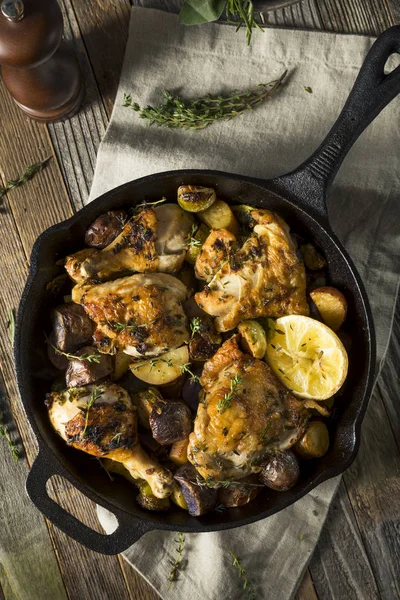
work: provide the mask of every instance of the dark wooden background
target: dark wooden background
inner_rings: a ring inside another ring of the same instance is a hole
[[[59,0],[64,16],[66,37],[75,49],[85,76],[88,94],[83,109],[69,121],[45,126],[28,120],[16,107],[0,83],[0,183],[21,174],[27,165],[49,156],[54,156],[44,172],[27,185],[8,194],[0,207],[0,410],[23,457],[17,464],[13,462],[4,438],[0,443],[0,596],[10,600],[120,600],[131,599],[154,600],[158,597],[140,576],[118,556],[97,555],[80,546],[46,521],[27,499],[24,490],[25,477],[36,454],[36,445],[17,394],[12,362],[12,349],[7,330],[9,310],[17,307],[27,273],[31,248],[37,236],[47,227],[68,217],[82,206],[90,189],[97,151],[111,114],[126,42],[131,7],[129,0]],[[400,595],[400,414],[398,371],[400,352],[400,327],[397,319],[385,366],[364,423],[361,449],[355,464],[346,472],[318,545],[296,597],[301,600],[398,599]],[[400,22],[400,0],[304,0],[299,5],[261,15],[264,25],[304,28],[377,35],[390,25]],[[50,482],[50,493],[60,504],[93,528],[99,530],[93,503],[59,478]],[[177,0],[136,0],[132,3],[175,11],[182,2]]]

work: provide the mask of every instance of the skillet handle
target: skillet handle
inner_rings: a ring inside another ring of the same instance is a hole
[[[325,139],[312,156],[292,172],[272,181],[277,191],[289,196],[294,194],[296,198],[304,199],[317,217],[327,219],[326,194],[344,158],[356,140],[364,130],[375,118],[400,92],[400,65],[390,73],[386,75],[384,69],[387,59],[394,53],[400,54],[400,26],[393,26],[380,35],[374,43],[365,59],[354,85],[340,115]]]
[[[47,452],[40,452],[35,460],[28,475],[26,483],[26,490],[30,499],[45,517],[53,524],[69,536],[84,546],[96,552],[111,555],[117,554],[125,550],[152,528],[148,523],[135,518],[121,511],[116,512],[118,523],[117,529],[109,535],[99,533],[90,528],[74,517],[48,496],[46,485],[51,476],[59,473],[59,466],[54,463]]]

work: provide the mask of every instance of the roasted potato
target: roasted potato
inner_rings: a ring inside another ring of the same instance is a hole
[[[186,253],[185,260],[192,265],[194,265],[199,254],[200,254],[202,246],[208,237],[210,232],[209,228],[205,226],[202,222],[192,235],[191,235]]]
[[[126,211],[122,210],[110,211],[98,217],[89,227],[86,232],[84,241],[87,246],[102,249],[109,245],[119,234],[122,230],[127,217]]]
[[[257,359],[262,359],[266,353],[267,347],[267,340],[264,328],[255,320],[249,319],[241,322],[238,327],[238,330],[241,336],[241,343],[244,350]]]
[[[188,462],[187,453],[188,446],[189,442],[189,438],[187,437],[174,443],[171,447],[169,454],[169,459],[177,465],[181,466]]]
[[[190,377],[187,377],[185,381],[184,385],[182,389],[182,397],[185,402],[191,409],[196,414],[199,402],[199,394],[202,390],[201,384],[197,381],[192,381]],[[198,366],[193,368],[193,372],[195,376],[200,376],[203,368]]]
[[[181,489],[177,483],[174,486],[170,497],[171,501],[179,507],[185,510],[188,510],[188,507],[182,492]]]
[[[326,266],[326,261],[324,257],[318,252],[313,244],[308,243],[300,245],[300,249],[303,259],[305,265],[307,269],[314,271],[322,269]]]
[[[242,205],[232,205],[231,208],[235,216],[239,222],[241,226],[242,226],[246,229],[252,229],[256,223],[251,214],[254,209],[255,208],[249,205],[245,205],[241,204]]]
[[[67,303],[59,306],[52,311],[51,318],[54,335],[54,345],[63,352],[72,352],[91,341],[94,329],[94,325],[80,305],[73,303]]]
[[[300,474],[299,464],[295,455],[290,451],[286,451],[275,456],[262,465],[262,469],[259,476],[261,482],[268,487],[277,491],[286,491],[293,487],[298,481]]]
[[[198,213],[197,216],[209,229],[226,229],[235,235],[239,232],[239,226],[237,220],[230,207],[227,203],[221,200],[216,200],[209,208]]]
[[[76,358],[70,360],[66,373],[66,384],[68,388],[73,387],[80,387],[97,381],[111,374],[113,370],[113,365],[112,356],[99,353],[97,348],[90,346],[86,346],[76,352]],[[85,357],[91,358],[91,360],[86,359]]]
[[[149,419],[150,427],[154,438],[160,445],[169,445],[187,438],[191,431],[192,427],[192,417],[190,409],[184,402],[176,400],[158,400],[153,407]]]
[[[189,362],[189,351],[186,345],[152,359],[132,363],[129,368],[137,378],[151,385],[164,385],[173,381],[180,377],[183,366]]]
[[[114,355],[114,365],[112,377],[113,381],[120,379],[124,374],[128,372],[130,364],[133,362],[133,357],[122,352],[118,352],[118,353]]]
[[[188,293],[188,297],[192,297],[197,288],[197,281],[194,272],[193,268],[186,263],[184,263],[180,270],[174,275],[187,287]]]
[[[153,437],[151,431],[146,429],[145,431],[141,430],[138,435],[140,444],[145,451],[149,454],[153,456],[165,455],[165,450]]]
[[[130,394],[131,399],[133,403],[136,407],[140,424],[147,429],[150,429],[149,418],[153,408],[154,404],[158,401],[163,399],[161,393],[155,388],[151,387],[146,390],[135,392]]]
[[[222,342],[221,335],[215,330],[213,319],[206,315],[203,317],[196,317],[192,319],[190,325],[192,333],[191,339],[189,343],[189,354],[191,360],[203,362],[207,360],[213,356]]]
[[[217,489],[207,487],[204,481],[197,472],[194,466],[190,463],[186,463],[175,473],[174,478],[177,480],[188,507],[189,514],[193,516],[200,516],[209,512],[214,508],[217,498]],[[200,486],[198,482],[202,484]]]
[[[52,331],[48,339],[47,347],[47,351],[48,357],[53,366],[60,370],[64,371],[68,368],[69,362],[67,358],[56,350],[54,331],[53,333]]]
[[[208,209],[216,200],[216,194],[214,189],[201,186],[187,185],[183,185],[178,188],[177,197],[178,204],[186,211],[196,213]]]
[[[327,406],[326,405],[326,399],[322,404],[321,402],[317,402],[311,399],[308,399],[304,400],[303,405],[306,408],[311,409],[313,415],[314,414],[320,414],[325,417],[329,417],[329,411]]]
[[[310,422],[306,431],[295,446],[296,453],[302,458],[306,459],[320,457],[324,456],[328,450],[330,441],[329,438],[329,433],[326,424],[318,420]]]
[[[226,507],[237,507],[242,506],[255,499],[262,489],[261,485],[257,486],[259,483],[256,475],[252,475],[242,480],[241,484],[234,487],[222,488],[218,489],[218,502]]]
[[[142,480],[138,480],[137,484],[136,484],[139,488],[139,493],[136,497],[136,502],[143,508],[147,510],[154,511],[163,511],[168,510],[170,506],[170,502],[169,498],[159,498],[153,495],[150,485],[146,481]]]
[[[315,304],[322,318],[324,323],[334,331],[337,331],[341,326],[345,320],[347,312],[347,302],[344,296],[340,291],[333,287],[325,286],[313,290],[309,295]]]

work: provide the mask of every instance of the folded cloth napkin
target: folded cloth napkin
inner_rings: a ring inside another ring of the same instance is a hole
[[[111,121],[98,156],[90,200],[127,181],[159,171],[187,168],[216,169],[260,177],[272,177],[294,168],[318,146],[338,114],[372,42],[371,38],[279,29],[256,33],[249,48],[232,28],[212,24],[189,27],[180,26],[175,16],[154,10],[134,8],[131,15],[130,32],[119,88]],[[292,597],[314,549],[339,482],[338,478],[326,482],[289,508],[261,522],[221,533],[186,535],[183,560],[188,561],[178,580],[169,589],[168,576],[176,553],[175,534],[158,531],[148,533],[122,555],[141,573],[162,597],[197,600],[239,599],[243,597],[242,585],[228,550],[240,558],[247,571],[257,597],[282,600]],[[381,366],[389,338],[399,279],[400,236],[399,225],[400,158],[398,152],[400,103],[397,98],[376,120],[354,146],[339,173],[329,197],[329,210],[333,228],[350,252],[365,282],[374,312],[378,344],[378,359]],[[278,77],[286,69],[290,70],[287,84],[267,103],[229,122],[219,122],[200,132],[153,128],[129,108],[123,108],[124,93],[130,93],[140,105],[158,103],[161,90],[180,91],[186,98],[235,89],[246,89]],[[98,516],[108,534],[116,527],[115,517],[99,506]]]

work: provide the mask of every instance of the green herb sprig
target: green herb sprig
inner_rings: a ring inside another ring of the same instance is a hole
[[[143,108],[137,103],[132,100],[132,96],[125,94],[123,106],[132,108],[143,119],[149,120],[151,125],[155,124],[169,128],[175,128],[201,130],[219,120],[229,120],[240,115],[256,106],[270,97],[273,93],[279,89],[286,75],[287,70],[277,79],[265,84],[261,84],[254,88],[241,93],[235,92],[225,96],[221,95],[216,97],[207,96],[191,100],[184,100],[168,91],[162,92],[163,102],[156,106],[149,105]]]
[[[172,565],[172,569],[171,570],[168,578],[169,584],[168,588],[169,590],[173,583],[178,579],[178,572],[183,570],[184,566],[182,562],[182,556],[184,548],[185,540],[183,533],[177,532],[178,538],[175,542],[179,545],[176,548],[177,555],[174,561],[170,561]]]
[[[188,373],[190,376],[190,383],[195,383],[199,382],[199,377],[192,372],[190,363],[186,363],[182,365],[180,365],[180,368],[181,374]]]
[[[18,461],[20,457],[17,445],[16,444],[12,439],[7,426],[2,421],[0,417],[0,437],[5,437],[13,459],[16,463]]]
[[[193,317],[190,322],[191,337],[193,337],[196,333],[201,331],[202,329],[202,322],[200,317]]]
[[[0,187],[0,199],[4,197],[8,192],[14,188],[19,187],[23,185],[33,178],[36,174],[43,170],[43,168],[48,161],[49,161],[51,157],[49,157],[44,160],[40,162],[28,166],[24,174],[20,176],[14,180],[9,180],[4,187]]]
[[[101,358],[101,354],[88,354],[76,355],[66,352],[62,351],[52,344],[48,338],[46,338],[47,343],[52,347],[56,354],[66,357],[68,361],[77,360],[84,362],[95,363],[100,363]]]
[[[237,374],[231,378],[230,383],[230,391],[224,395],[224,398],[217,403],[217,411],[221,414],[227,409],[231,407],[234,397],[237,392],[239,387],[242,382],[242,377]]]
[[[94,387],[91,392],[91,394],[89,399],[86,404],[86,406],[85,425],[82,433],[82,437],[84,437],[85,436],[88,425],[89,417],[90,410],[95,402],[102,396],[104,392],[104,388],[100,388]]]
[[[187,241],[187,248],[192,247],[201,247],[203,244],[201,240],[196,238],[195,235],[199,228],[199,226],[195,223],[193,223],[191,229],[190,233],[188,234]]]
[[[201,487],[210,487],[208,488],[221,487],[227,489],[231,487],[243,486],[250,487],[266,487],[260,483],[260,484],[248,482],[231,480],[217,480],[209,475],[206,480],[203,481],[197,478],[196,482],[191,482]]]
[[[246,569],[244,568],[239,559],[231,550],[227,550],[233,559],[233,565],[238,571],[239,576],[243,582],[243,589],[246,593],[247,599],[250,600],[255,600],[256,596],[254,590],[250,581],[248,577]]]
[[[252,37],[253,29],[257,28],[259,30],[263,32],[264,31],[257,22],[255,18],[255,14],[253,2],[252,0],[227,0],[226,9],[226,13],[228,21],[236,25],[237,32],[242,26],[245,26],[247,43],[250,45]]]

